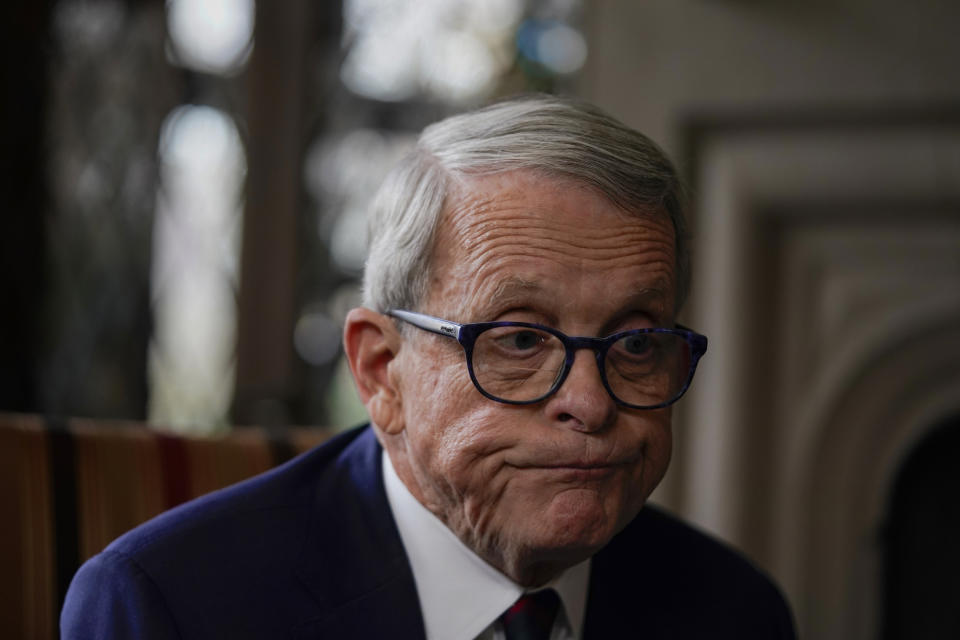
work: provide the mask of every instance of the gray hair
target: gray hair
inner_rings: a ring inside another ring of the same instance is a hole
[[[594,188],[619,208],[633,215],[650,215],[651,210],[667,213],[675,231],[677,295],[676,310],[681,307],[687,294],[690,270],[684,192],[681,180],[669,159],[654,142],[593,106],[573,99],[546,95],[530,95],[512,99],[442,120],[424,129],[414,150],[389,174],[374,199],[371,212],[369,252],[364,274],[363,305],[381,312],[393,309],[416,309],[427,294],[433,240],[453,179],[523,169],[572,180]]]

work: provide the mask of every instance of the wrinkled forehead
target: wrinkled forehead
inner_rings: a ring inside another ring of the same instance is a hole
[[[434,239],[428,300],[441,298],[463,302],[455,305],[465,312],[506,291],[521,298],[525,295],[577,295],[576,304],[594,300],[584,288],[599,289],[610,299],[640,291],[658,290],[665,306],[672,306],[675,293],[675,250],[673,228],[669,217],[663,210],[624,211],[595,189],[576,181],[524,170],[460,179],[450,190]]]
[[[577,224],[585,230],[603,226],[629,226],[638,220],[660,227],[669,234],[673,233],[672,221],[667,211],[661,207],[625,209],[595,186],[578,179],[538,169],[516,169],[499,172],[474,175],[456,175],[451,178],[438,224],[435,245],[441,241],[454,245],[469,237],[472,229],[479,228],[490,230],[495,224],[505,222],[509,217],[538,219],[548,226],[555,220],[558,226],[566,222],[559,219],[559,210],[569,208]]]

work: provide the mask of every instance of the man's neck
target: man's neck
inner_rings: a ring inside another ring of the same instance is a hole
[[[417,500],[398,476],[388,456],[383,453],[383,475],[387,496],[414,574],[428,638],[450,638],[451,634],[464,632],[463,638],[472,638],[491,623],[523,593],[532,590],[513,580],[464,544],[449,528]],[[590,562],[586,561],[559,574],[555,579],[536,586],[550,586],[559,593],[573,634],[577,637],[584,617]]]

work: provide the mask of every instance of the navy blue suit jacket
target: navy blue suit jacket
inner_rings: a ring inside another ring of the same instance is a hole
[[[381,449],[369,427],[351,431],[270,472],[180,506],[123,535],[80,568],[70,587],[60,621],[63,638],[359,638],[420,639],[424,631],[414,579],[386,499],[381,472]],[[586,638],[793,638],[790,613],[774,585],[736,553],[649,505],[593,559],[584,632]]]

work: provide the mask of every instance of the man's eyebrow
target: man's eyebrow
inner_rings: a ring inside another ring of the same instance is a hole
[[[634,304],[641,303],[658,303],[661,305],[665,304],[667,296],[664,289],[656,287],[650,287],[648,288],[644,288],[637,291],[629,297],[629,302]]]
[[[638,290],[635,294],[630,297],[628,303],[633,306],[638,307],[647,307],[660,314],[664,314],[668,311],[667,306],[668,295],[665,287],[654,286]]]
[[[512,275],[503,278],[495,283],[489,293],[484,299],[481,309],[474,309],[474,313],[478,313],[484,321],[501,312],[507,307],[524,306],[543,292],[543,287],[535,281],[526,279],[516,275]]]
[[[669,321],[667,305],[668,296],[664,289],[654,286],[637,290],[623,301],[618,312],[611,315],[605,325],[605,332],[611,332],[617,329],[620,323],[633,317],[638,313],[648,316],[651,321],[658,324],[662,324]]]
[[[490,307],[500,307],[521,302],[528,302],[544,291],[543,285],[535,281],[512,275],[497,282],[487,301]],[[667,286],[658,284],[640,289],[629,295],[622,305],[622,312],[614,315],[618,319],[638,309],[648,311],[661,320],[668,313],[667,304]]]
[[[499,281],[492,292],[490,299],[493,302],[501,302],[505,300],[510,300],[521,297],[525,297],[542,290],[541,285],[536,282],[517,276],[509,276]]]

